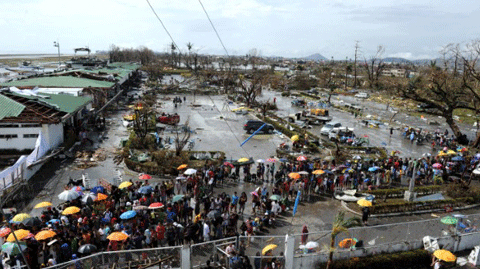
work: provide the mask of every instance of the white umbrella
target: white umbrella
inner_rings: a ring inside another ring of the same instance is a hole
[[[79,193],[74,190],[66,190],[64,191],[58,195],[58,197],[60,200],[69,201],[73,200],[79,197],[80,195]]]
[[[198,171],[195,169],[190,168],[188,169],[183,173],[186,175],[191,175],[196,173]]]
[[[310,241],[304,246],[308,249],[318,248],[319,246],[319,244],[318,243],[313,241]]]
[[[87,194],[82,197],[81,200],[84,204],[90,204],[94,202],[97,197],[94,193],[91,192]]]
[[[304,175],[308,175],[308,172],[306,171],[301,171],[296,173],[299,173],[297,174]]]
[[[255,162],[262,163],[266,162],[262,159],[259,159]]]

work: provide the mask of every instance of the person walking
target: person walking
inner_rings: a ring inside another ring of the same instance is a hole
[[[304,245],[305,245],[308,239],[308,233],[309,233],[307,225],[303,225],[301,239],[301,244]]]
[[[362,210],[362,220],[365,226],[369,225],[368,224],[369,211],[369,207],[363,207]]]

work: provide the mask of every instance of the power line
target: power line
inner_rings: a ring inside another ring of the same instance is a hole
[[[212,96],[208,95],[209,98],[215,108],[220,114],[230,131],[234,136],[238,143],[241,144],[241,142],[238,138],[236,134],[234,132],[226,119],[226,118],[223,114],[221,110],[219,110],[217,106],[216,107],[214,100],[210,97]],[[245,153],[249,158],[251,157],[249,153],[247,152],[245,148],[241,147]],[[230,108],[227,102],[227,106],[230,110]]]
[[[151,9],[159,21],[170,38],[175,47],[179,50],[180,53],[180,49],[177,45],[173,39],[173,38],[167,29],[163,22],[158,15],[150,3],[149,0],[146,0]]]
[[[221,38],[220,37],[218,32],[215,27],[206,10],[204,6],[201,1],[202,0],[198,0],[208,19],[219,40],[222,46],[225,51],[227,56],[229,57],[229,54]]]

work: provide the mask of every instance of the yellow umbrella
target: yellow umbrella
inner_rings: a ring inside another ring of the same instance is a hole
[[[72,207],[69,207],[64,210],[63,209],[62,215],[69,215],[74,214],[80,212],[80,208],[74,206],[70,206]]]
[[[132,185],[132,183],[128,181],[125,181],[121,183],[118,188],[120,189],[127,188]]]
[[[52,206],[52,203],[48,202],[49,201],[46,201],[39,203],[34,207],[35,209],[42,208],[50,206]]]
[[[247,158],[241,158],[237,161],[240,163],[246,162],[250,160]]]
[[[96,200],[99,201],[107,199],[108,196],[102,193],[97,193],[97,197]]]
[[[234,112],[242,110],[251,111],[253,111],[253,109],[246,107],[240,107],[238,108],[233,109],[230,111]]]
[[[321,170],[316,170],[312,172],[312,174],[317,175],[321,175],[325,173],[325,171]]]
[[[294,142],[298,141],[300,139],[299,135],[294,135],[291,137],[291,141]]]
[[[268,252],[277,248],[278,246],[274,244],[271,244],[267,245],[267,246],[263,248],[262,253],[262,255],[264,255]]]
[[[29,235],[30,231],[22,229],[20,229],[15,231],[14,230],[15,235],[18,240],[22,240],[23,239]],[[15,240],[15,238],[12,232],[8,237],[6,241],[9,242],[14,242]]]
[[[12,220],[10,221],[15,222],[21,222],[26,219],[31,218],[31,216],[29,214],[25,213],[21,213],[16,215],[12,218]]]
[[[53,231],[49,230],[44,230],[39,232],[35,235],[35,239],[39,241],[42,240],[46,240],[46,239],[54,237],[57,234]]]
[[[293,179],[298,179],[302,176],[300,174],[292,172],[293,173],[289,173],[288,176],[289,177]]]
[[[187,164],[183,164],[178,167],[177,166],[177,170],[179,170],[187,168]]]
[[[368,201],[364,199],[361,199],[357,201],[357,204],[363,207],[370,207],[372,206],[372,202]]]
[[[122,232],[114,232],[108,236],[107,239],[111,240],[112,241],[122,241],[128,238],[128,235]]]
[[[432,254],[435,256],[435,257],[446,262],[453,262],[456,260],[456,256],[454,254],[447,250],[441,249],[437,250]]]

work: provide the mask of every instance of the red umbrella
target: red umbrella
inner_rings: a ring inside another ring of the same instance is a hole
[[[11,229],[6,227],[1,229],[0,230],[0,237],[4,237],[11,233]]]
[[[298,158],[297,156],[297,161],[306,161],[307,159],[307,157],[303,156],[299,156]]]
[[[442,164],[438,163],[436,163],[431,166],[436,169],[440,169],[442,166]]]
[[[163,208],[164,206],[162,203],[158,202],[150,204],[148,208],[151,209]]]
[[[150,175],[146,174],[141,174],[139,177],[140,180],[148,180],[152,178]]]
[[[224,162],[223,166],[224,164],[224,166],[228,166],[232,168],[234,168],[233,164],[232,164],[229,162]]]

